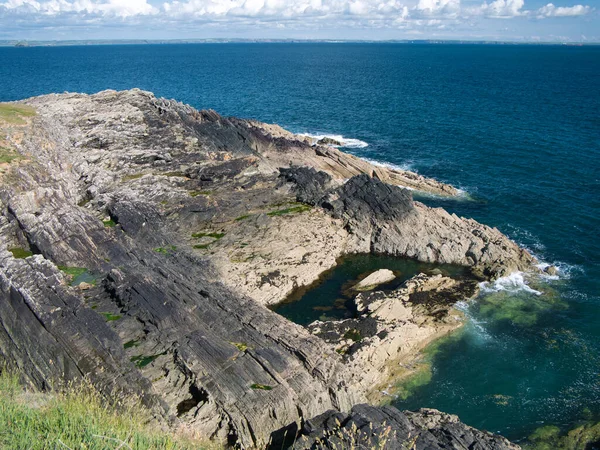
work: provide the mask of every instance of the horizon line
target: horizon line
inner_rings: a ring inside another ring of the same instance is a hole
[[[337,43],[341,44],[348,43],[378,43],[417,44],[468,44],[491,45],[545,45],[568,46],[595,46],[600,45],[600,41],[530,41],[516,40],[458,39],[334,39],[286,38],[208,38],[136,39],[113,39],[107,38],[104,39],[0,39],[0,47],[36,47],[53,46],[120,45],[139,45],[184,44],[217,43],[221,44],[234,43]]]

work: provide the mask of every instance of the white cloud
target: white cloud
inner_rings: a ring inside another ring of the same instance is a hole
[[[71,1],[63,0],[50,0],[46,1],[26,0],[9,0],[0,4],[0,8],[10,11],[22,13],[36,13],[44,15],[58,15],[68,13],[114,16],[124,18],[141,15],[155,14],[159,12],[158,9],[147,3],[147,0],[112,0],[104,1],[80,0]]]
[[[587,14],[591,12],[591,7],[582,5],[577,5],[570,7],[556,7],[554,4],[550,3],[538,9],[536,12],[537,17],[541,18],[552,17],[567,17],[582,16]]]
[[[42,23],[46,26],[73,27],[90,24],[94,26],[140,24],[159,29],[163,26],[178,27],[187,26],[189,30],[199,26],[232,30],[240,28],[260,30],[272,28],[280,28],[300,30],[325,29],[329,27],[351,29],[357,28],[370,29],[401,29],[405,31],[430,29],[451,30],[460,27],[466,29],[485,19],[538,19],[580,16],[590,13],[593,9],[585,5],[557,6],[551,3],[536,10],[528,10],[523,0],[485,0],[479,5],[465,5],[459,0],[166,0],[160,5],[153,6],[148,0],[0,0],[0,29],[7,29],[17,23],[30,28],[36,23]]]
[[[523,10],[524,4],[524,0],[496,0],[491,3],[484,2],[483,4],[474,7],[468,8],[468,15],[473,16],[482,16],[492,18],[512,18],[522,16],[527,14],[527,12]]]

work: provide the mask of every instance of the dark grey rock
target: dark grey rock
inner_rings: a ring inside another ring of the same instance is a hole
[[[361,450],[382,449],[431,450],[435,449],[456,450],[472,449],[481,450],[516,450],[520,447],[499,436],[472,428],[460,422],[458,418],[432,409],[424,409],[414,412],[402,412],[390,406],[376,407],[365,405],[356,405],[348,415],[335,411],[330,411],[305,422],[292,448],[299,450],[312,450],[350,448]]]

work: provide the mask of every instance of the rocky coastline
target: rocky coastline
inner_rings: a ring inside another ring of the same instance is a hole
[[[327,142],[314,144],[275,125],[221,116],[135,89],[121,92],[47,95],[18,102],[18,120],[0,120],[0,147],[15,157],[0,166],[0,358],[35,389],[53,389],[65,381],[86,377],[107,396],[137,396],[165,422],[241,448],[262,448],[281,439],[282,433],[293,429],[304,436],[294,448],[331,448],[314,442],[314,429],[332,429],[332,414],[342,424],[382,426],[384,416],[392,419],[400,440],[415,439],[416,448],[460,448],[476,443],[474,448],[507,449],[518,448],[502,438],[468,428],[453,417],[428,410],[405,414],[391,408],[358,407],[393,376],[393,365],[414,355],[428,343],[462,324],[453,304],[477,294],[477,280],[491,280],[517,271],[535,270],[535,258],[495,229],[415,201],[409,188],[438,195],[457,195],[454,187],[409,172],[382,168],[344,153]],[[437,274],[419,274],[394,291],[367,290],[356,296],[357,317],[346,321],[297,325],[266,308],[282,301],[295,289],[312,283],[341,256],[356,253],[378,253],[412,258],[424,262],[457,264],[471,268],[472,278],[457,280]]]

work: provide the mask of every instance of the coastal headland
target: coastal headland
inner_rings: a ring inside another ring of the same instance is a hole
[[[44,391],[86,376],[105,396],[137,396],[165,423],[243,448],[262,447],[302,430],[296,448],[330,448],[314,440],[336,420],[344,426],[392,425],[398,437],[389,446],[412,439],[415,448],[457,448],[506,449],[519,448],[500,437],[469,428],[454,417],[430,410],[411,413],[363,405],[392,380],[398,363],[411,361],[425,345],[462,325],[462,319],[452,305],[477,294],[477,282],[495,279],[517,271],[536,271],[536,259],[496,229],[414,201],[411,189],[445,197],[459,194],[452,186],[410,172],[376,166],[333,147],[258,121],[224,117],[135,89],[121,92],[105,91],[95,94],[52,94],[0,106],[2,164],[0,168],[0,295],[0,357],[31,386]],[[378,291],[376,285],[356,294],[356,318],[300,326],[269,310],[297,288],[312,283],[344,254],[374,253],[469,267],[471,276],[457,279],[440,274],[419,274],[393,291]]]

